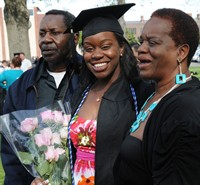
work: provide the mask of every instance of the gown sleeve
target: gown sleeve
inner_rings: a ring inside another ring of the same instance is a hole
[[[152,151],[152,174],[154,185],[200,185],[200,109],[196,108],[194,103],[194,110],[191,110],[192,106],[177,106],[180,108],[175,108],[168,116],[166,120],[162,121],[162,125],[158,131]]]

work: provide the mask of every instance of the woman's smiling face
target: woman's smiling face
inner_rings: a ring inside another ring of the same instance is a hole
[[[167,81],[167,79],[170,79],[175,78],[175,75],[178,74],[178,66],[177,62],[178,54],[178,50],[173,40],[170,36],[171,29],[172,27],[172,23],[168,20],[156,17],[152,17],[145,25],[142,32],[140,40],[141,40],[141,45],[138,50],[138,59],[140,60],[139,67],[140,71],[140,75],[144,78],[148,79],[152,79],[156,81]]]
[[[85,61],[88,68],[93,74],[97,79],[104,79],[108,78],[113,80],[117,79],[118,76],[120,72],[120,55],[123,54],[123,47],[120,47],[118,42],[113,32],[102,32],[100,33],[86,37],[83,42],[83,56]]]

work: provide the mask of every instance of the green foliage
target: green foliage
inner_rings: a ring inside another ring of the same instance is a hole
[[[39,164],[36,168],[38,172],[40,175],[41,176],[50,175],[53,169],[53,166],[49,164],[49,162],[44,160],[40,163]]]
[[[81,46],[82,44],[82,31],[79,31],[79,38],[78,45]]]
[[[2,185],[4,181],[4,175],[5,175],[2,164],[1,159],[0,161],[0,185]],[[1,144],[1,133],[0,135],[0,142]],[[1,145],[0,144],[0,149],[1,149]]]
[[[0,184],[2,185],[4,181],[4,175],[5,175],[2,165],[1,160],[0,162]]]
[[[25,165],[33,163],[32,162],[33,158],[32,154],[25,152],[20,152],[18,153],[19,157]]]
[[[194,76],[195,76],[200,79],[200,66],[191,66],[190,69],[191,74]]]
[[[125,35],[126,33],[126,38],[130,44],[137,42],[139,41],[136,39],[134,34],[132,33],[127,29],[126,28]]]

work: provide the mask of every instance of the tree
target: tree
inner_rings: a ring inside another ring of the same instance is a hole
[[[125,0],[105,0],[106,2],[107,3],[111,5],[120,4],[125,4],[126,3]],[[119,20],[119,22],[121,26],[125,33],[126,29],[126,23],[124,19],[124,16],[122,16]],[[126,36],[126,33],[125,34]]]
[[[4,0],[5,4],[4,11],[4,17],[6,24],[7,31],[8,37],[8,42],[10,59],[14,58],[13,57],[13,54],[19,52],[23,52],[26,54],[27,58],[30,58],[30,47],[29,43],[28,30],[30,27],[29,17],[29,13],[26,4],[26,0]]]
[[[138,42],[138,40],[133,33],[131,33],[129,29],[126,29],[125,34],[127,39],[130,44],[132,44]]]
[[[121,26],[124,31],[125,31],[126,25],[126,23],[124,19],[124,16],[122,16],[119,20]],[[117,0],[118,3],[116,4],[125,4],[125,0]]]

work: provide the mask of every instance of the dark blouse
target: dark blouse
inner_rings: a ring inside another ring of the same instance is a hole
[[[130,136],[127,136],[122,145],[121,150],[121,158],[119,178],[120,185],[196,185],[200,185],[200,83],[197,78],[193,77],[192,80],[175,89],[161,100],[154,110],[152,112],[146,124],[143,136],[143,141],[140,141]]]
[[[119,184],[122,185],[153,185],[150,174],[149,175],[146,169],[145,170],[145,166],[144,159],[142,153],[142,141],[132,136],[128,135],[122,144],[121,150],[120,153],[123,159],[121,162],[119,172]],[[134,170],[134,176],[132,173]]]

